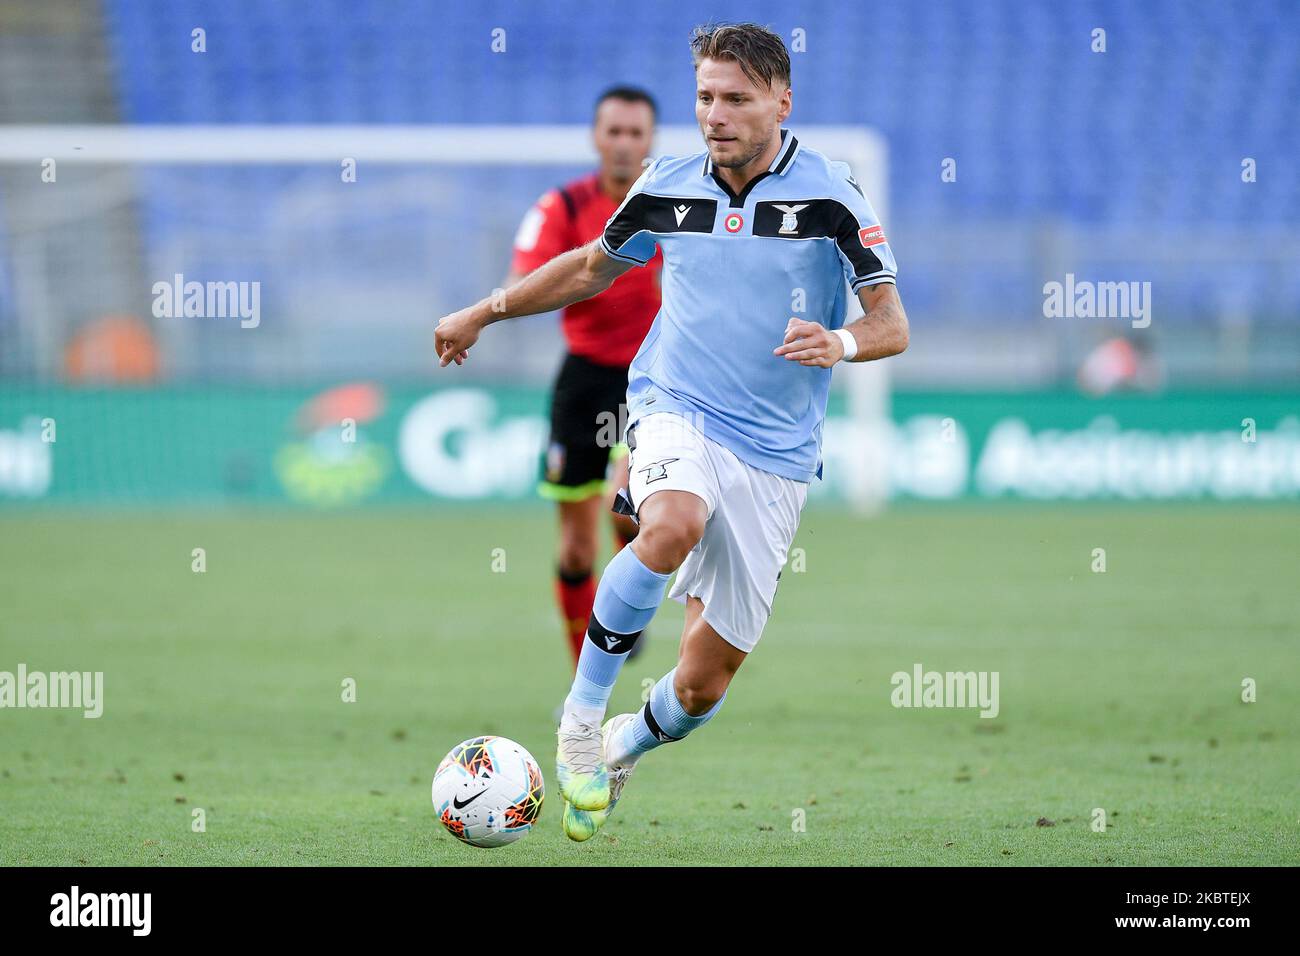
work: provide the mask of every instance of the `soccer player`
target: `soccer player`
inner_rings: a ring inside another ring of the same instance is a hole
[[[627,486],[626,447],[618,438],[622,426],[629,365],[660,307],[659,256],[646,267],[620,277],[605,291],[567,306],[560,317],[567,348],[552,393],[550,433],[538,493],[558,504],[560,536],[555,593],[575,663],[579,658],[597,590],[593,572],[599,549],[601,513],[607,511],[613,490]],[[651,148],[656,116],[656,103],[646,91],[621,85],[605,91],[596,102],[592,136],[600,161],[599,170],[545,194],[523,219],[515,239],[513,263],[506,287],[563,253],[596,240],[642,170]],[[637,527],[629,516],[611,513],[616,551],[635,538]]]
[[[648,263],[657,246],[664,254],[662,307],[630,367],[628,394],[629,493],[618,502],[639,518],[639,536],[610,561],[600,581],[581,657],[558,730],[557,779],[565,802],[563,829],[573,840],[588,840],[611,814],[641,756],[696,731],[717,713],[734,676],[762,634],[811,479],[821,474],[820,444],[832,366],[895,356],[908,345],[908,322],[895,286],[896,263],[879,221],[846,166],[802,145],[782,124],[791,113],[790,60],[781,38],[760,26],[741,24],[697,28],[691,40],[697,87],[696,114],[707,148],[696,156],[658,158],[639,178],[597,241],[556,258],[507,291],[504,312],[493,312],[490,299],[442,318],[435,333],[441,364],[463,363],[484,326],[499,319],[540,312],[592,296],[628,269]],[[687,604],[677,665],[658,681],[640,712],[618,715],[601,725],[615,679],[633,642],[658,608],[671,572],[678,572],[670,596]],[[847,284],[862,304],[864,316],[844,328]]]

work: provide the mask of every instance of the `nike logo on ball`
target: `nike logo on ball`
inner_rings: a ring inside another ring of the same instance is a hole
[[[453,805],[455,809],[460,810],[467,806],[486,792],[486,788],[485,788],[463,802],[456,798],[453,799]]]

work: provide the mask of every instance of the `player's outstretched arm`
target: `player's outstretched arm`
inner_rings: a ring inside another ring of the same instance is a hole
[[[440,368],[453,361],[461,365],[484,327],[499,320],[548,312],[594,296],[608,288],[619,275],[631,268],[631,264],[616,260],[605,254],[597,240],[554,258],[513,285],[469,307],[443,317],[438,323],[434,334]]]
[[[865,313],[860,319],[844,327],[852,336],[857,346],[856,353],[846,361],[863,362],[899,354],[907,348],[909,339],[908,321],[895,285],[890,282],[862,288],[858,294]],[[806,366],[829,368],[845,357],[845,344],[839,335],[814,322],[792,318],[788,324],[783,342],[773,353]]]

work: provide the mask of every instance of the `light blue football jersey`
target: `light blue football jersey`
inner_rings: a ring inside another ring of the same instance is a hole
[[[675,411],[685,415],[708,436],[754,467],[804,482],[821,475],[821,439],[832,370],[804,366],[774,354],[792,317],[818,322],[829,329],[841,328],[847,310],[846,281],[854,292],[867,285],[896,282],[896,262],[876,215],[846,166],[800,144],[790,130],[782,130],[782,148],[769,168],[735,195],[716,173],[706,151],[687,157],[660,157],[647,168],[607,224],[600,241],[607,256],[643,266],[659,247],[663,251],[662,306],[629,369],[628,425],[655,411]]]

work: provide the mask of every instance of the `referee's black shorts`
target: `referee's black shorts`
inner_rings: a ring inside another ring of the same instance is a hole
[[[553,387],[550,414],[550,436],[541,464],[540,496],[558,501],[580,501],[603,493],[610,459],[627,451],[619,440],[628,379],[628,367],[603,365],[568,352],[561,366]]]

